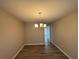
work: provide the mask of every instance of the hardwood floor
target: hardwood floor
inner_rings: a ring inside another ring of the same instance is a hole
[[[48,46],[40,45],[36,45],[34,46],[25,46],[23,49],[18,55],[15,59],[70,59],[68,58],[60,51],[53,45],[46,45]]]

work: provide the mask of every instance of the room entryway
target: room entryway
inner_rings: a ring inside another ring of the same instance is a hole
[[[48,26],[44,28],[44,39],[45,45],[49,45],[51,40],[51,35],[50,30],[51,26],[49,24]]]

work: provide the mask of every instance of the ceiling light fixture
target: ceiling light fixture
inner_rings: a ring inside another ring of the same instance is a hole
[[[36,28],[41,27],[47,27],[47,24],[46,24],[41,21],[41,23],[37,24],[38,23],[34,24],[35,29]],[[40,15],[43,13],[41,12],[37,13]]]

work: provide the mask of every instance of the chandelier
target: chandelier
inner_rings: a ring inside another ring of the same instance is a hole
[[[38,24],[34,24],[35,28],[41,27],[45,27],[48,26],[44,23],[40,23]]]
[[[35,23],[34,26],[35,28],[42,27],[47,27],[47,24],[46,24],[42,22],[38,23]],[[37,13],[40,15],[43,13],[41,12]]]

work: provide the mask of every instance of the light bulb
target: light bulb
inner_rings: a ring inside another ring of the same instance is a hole
[[[48,25],[44,24],[43,26],[46,27]]]
[[[40,27],[43,27],[43,23],[40,23]]]
[[[38,28],[38,24],[34,24],[35,28]]]

